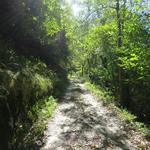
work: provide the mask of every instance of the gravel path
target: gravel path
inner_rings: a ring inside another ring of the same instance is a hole
[[[115,116],[113,111],[106,107],[104,107],[101,101],[96,99],[85,87],[84,84],[78,81],[72,80],[62,101],[56,109],[53,115],[53,117],[49,120],[47,132],[46,130],[45,135],[45,145],[40,150],[113,150],[133,150],[138,149],[130,143],[131,139],[126,132],[124,124],[119,118]]]

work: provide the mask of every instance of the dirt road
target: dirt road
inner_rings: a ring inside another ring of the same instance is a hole
[[[132,137],[130,137],[125,129],[124,123],[117,117],[113,111],[103,105],[101,100],[97,100],[96,97],[91,94],[86,88],[84,84],[76,80],[72,80],[70,84],[62,101],[56,109],[52,117],[49,121],[47,130],[45,133],[45,145],[40,150],[113,150],[130,150],[139,149],[131,142]]]

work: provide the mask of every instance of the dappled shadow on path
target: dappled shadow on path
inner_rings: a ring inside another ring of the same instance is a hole
[[[97,101],[95,97],[84,87],[84,85],[77,80],[73,80],[70,85],[62,102],[58,107],[54,113],[53,118],[49,121],[48,128],[45,134],[46,135],[45,142],[46,143],[41,150],[76,150],[74,149],[83,150],[106,150],[113,149],[117,150],[122,149],[120,150],[136,149],[131,146],[126,133],[124,130],[123,123],[118,119],[114,116],[113,112],[103,106],[101,101]]]

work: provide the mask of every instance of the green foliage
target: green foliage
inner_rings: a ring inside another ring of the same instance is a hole
[[[103,99],[104,104],[110,104],[114,102],[114,98],[115,97],[111,96],[111,91],[105,90],[103,90],[105,89],[97,85],[93,84],[89,82],[86,82],[85,84],[87,88],[95,94],[97,95],[95,96],[98,96],[102,101]]]
[[[67,56],[69,55],[67,44],[66,31],[66,27],[69,26],[69,19],[66,15],[66,13],[62,7],[62,1],[54,0],[45,0],[43,1],[39,0],[35,1],[29,0],[23,0],[19,1],[13,0],[0,1],[1,11],[0,18],[1,22],[0,27],[0,115],[1,119],[0,124],[0,142],[5,144],[3,148],[1,143],[0,145],[0,149],[13,149],[8,147],[11,145],[17,144],[18,138],[24,135],[23,132],[27,132],[28,130],[37,118],[35,117],[40,110],[40,106],[35,106],[39,101],[41,99],[46,99],[45,97],[52,95],[58,96],[62,92],[61,88],[65,89],[65,82],[67,78],[68,60]],[[35,133],[40,135],[45,127],[43,126],[37,125]],[[47,114],[53,109],[53,100],[51,104],[47,102],[43,107],[48,107]],[[28,113],[30,110],[35,109],[35,113],[32,114],[33,117],[28,117]],[[42,114],[45,118],[49,116],[43,113]]]
[[[33,132],[31,131],[33,135],[38,137],[42,135],[43,131],[45,128],[45,122],[43,125],[42,123],[44,119],[49,118],[53,110],[56,105],[56,103],[52,97],[44,98],[54,93],[53,92],[58,83],[58,79],[57,75],[53,71],[49,69],[47,65],[38,59],[32,58],[28,59],[22,56],[18,56],[13,54],[13,61],[10,63],[8,58],[7,64],[0,67],[0,80],[1,84],[0,89],[0,96],[1,118],[2,116],[1,123],[7,125],[7,121],[9,121],[9,115],[14,119],[13,126],[16,128],[13,128],[13,133],[10,138],[11,138],[11,146],[15,146],[13,145],[20,146],[18,145],[25,136],[30,130],[31,126],[34,126]],[[34,138],[29,136],[25,141],[28,142]],[[37,119],[41,123],[37,124]],[[10,128],[11,127],[7,127],[8,132]],[[4,113],[5,111],[9,111],[5,114]],[[3,127],[2,130],[6,130]],[[11,133],[7,133],[8,135]],[[12,55],[9,56],[12,57]],[[5,119],[8,118],[8,120]],[[34,125],[35,122],[35,127]]]
[[[120,115],[122,119],[130,123],[131,122],[133,122],[137,117],[129,112],[128,110],[124,109],[119,109],[120,111]]]
[[[140,131],[144,133],[144,134],[147,138],[148,140],[150,137],[150,127],[145,125],[144,123],[140,122],[135,122],[134,126]]]
[[[149,74],[150,70],[150,63],[149,59],[150,45],[150,36],[147,23],[144,18],[150,15],[145,3],[140,6],[139,2],[130,4],[123,1],[119,1],[119,11],[116,7],[116,1],[113,1],[108,4],[108,1],[84,1],[85,6],[88,9],[83,12],[80,19],[76,20],[76,24],[74,23],[73,31],[71,32],[72,38],[69,42],[70,42],[70,47],[72,50],[72,65],[71,67],[78,75],[87,77],[93,83],[105,88],[109,88],[113,93],[117,102],[125,108],[130,110],[133,113],[139,118],[148,123],[150,119],[149,116],[150,100],[149,102],[150,76]],[[117,18],[117,10],[119,14],[120,19]],[[118,46],[118,41],[121,40],[120,46]],[[118,22],[120,22],[120,27],[118,26]]]
[[[55,100],[52,96],[51,96],[44,99],[39,100],[31,109],[28,113],[28,118],[26,122],[18,122],[18,131],[15,136],[16,138],[17,136],[16,141],[12,141],[15,143],[17,143],[18,148],[24,149],[31,148],[34,143],[38,140],[41,140],[42,137],[47,126],[46,127],[49,118],[52,114],[57,104],[56,98]]]
[[[60,1],[53,0],[51,1],[47,0],[43,0],[45,1],[43,2],[46,7],[45,14],[43,14],[47,17],[45,17],[45,21],[43,22],[43,26],[46,31],[48,37],[49,36],[53,36],[53,35],[58,33],[61,29],[60,18],[60,13],[62,13],[62,11],[60,5]]]

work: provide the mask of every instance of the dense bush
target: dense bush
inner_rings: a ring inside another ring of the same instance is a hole
[[[23,127],[32,125],[34,119],[28,116],[28,112],[32,110],[39,101],[43,101],[49,98],[46,97],[52,95],[57,95],[57,96],[61,93],[59,89],[64,86],[65,81],[67,78],[67,58],[68,54],[67,41],[65,33],[65,28],[62,22],[63,18],[61,15],[65,12],[61,8],[61,1],[54,0],[50,1],[45,0],[43,1],[39,0],[35,1],[25,0],[18,1],[14,0],[6,0],[4,1],[0,1],[0,21],[1,19],[0,26],[0,115],[1,119],[0,124],[0,149],[9,149],[10,145],[18,144],[17,142],[20,134],[21,126]]]
[[[57,86],[58,81],[60,82],[58,79],[57,75],[53,71],[48,68],[46,64],[37,59],[33,58],[26,58],[22,56],[17,56],[13,51],[9,52],[14,54],[13,55],[7,56],[7,64],[4,63],[6,62],[1,62],[0,73],[0,83],[1,81],[0,90],[0,111],[1,119],[0,123],[1,129],[0,128],[1,134],[1,139],[5,141],[11,141],[11,138],[13,134],[13,141],[15,141],[15,136],[14,136],[20,127],[28,118],[28,113],[37,102],[52,94],[54,90]],[[15,61],[9,62],[10,56],[11,58],[12,56]],[[5,134],[8,137],[4,137]],[[31,119],[31,124],[33,120]]]

